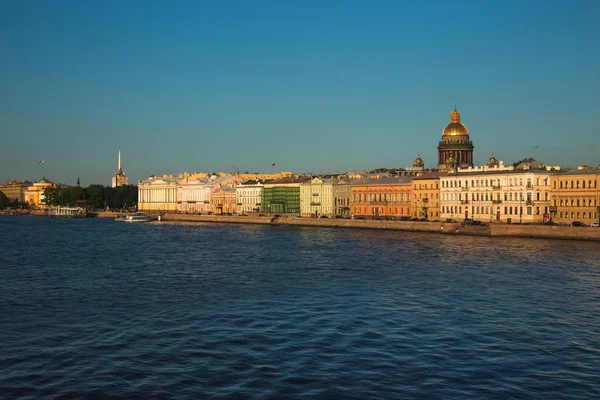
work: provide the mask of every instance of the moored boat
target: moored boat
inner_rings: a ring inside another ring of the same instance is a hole
[[[69,218],[84,218],[88,215],[85,209],[81,207],[57,207],[50,210],[50,217]]]
[[[151,217],[143,213],[137,213],[133,214],[124,214],[118,215],[115,219],[115,221],[120,222],[149,222],[153,219]]]

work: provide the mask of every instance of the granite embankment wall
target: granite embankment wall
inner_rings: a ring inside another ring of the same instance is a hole
[[[459,223],[425,222],[374,220],[328,219],[296,218],[281,218],[246,216],[216,216],[173,214],[166,214],[161,218],[165,221],[230,223],[263,224],[277,226],[300,226],[361,229],[378,229],[460,235],[495,237],[519,237],[565,239],[589,240],[600,241],[600,229],[562,226],[492,224],[488,226],[465,226]]]
[[[164,221],[198,222],[207,222],[230,223],[262,224],[271,224],[272,217],[239,216],[230,216],[208,215],[173,214],[168,213],[161,216]]]
[[[501,236],[516,237],[548,238],[555,239],[566,239],[587,240],[600,241],[600,228],[581,227],[561,226],[529,225],[514,225],[496,224],[490,226],[490,236],[495,237],[503,237]]]
[[[96,216],[98,218],[117,218],[115,217],[121,213],[115,212],[98,212]]]

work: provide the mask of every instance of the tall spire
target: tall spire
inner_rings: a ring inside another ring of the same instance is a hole
[[[120,149],[119,147],[118,154],[118,174],[122,174],[121,161],[121,154]]]

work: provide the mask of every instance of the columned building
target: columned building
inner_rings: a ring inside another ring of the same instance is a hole
[[[47,207],[45,200],[45,189],[52,187],[56,187],[55,184],[47,180],[44,176],[40,181],[35,183],[27,188],[24,197],[25,203],[30,207],[34,209],[46,209]]]
[[[460,112],[455,109],[450,114],[450,123],[445,128],[442,133],[442,137],[438,147],[438,167],[440,171],[446,171],[458,168],[465,168],[473,165],[473,145],[470,139],[468,130],[465,125],[460,122]]]
[[[152,176],[145,180],[138,182],[138,211],[177,211],[177,198],[178,178],[171,176],[165,175],[161,177]]]

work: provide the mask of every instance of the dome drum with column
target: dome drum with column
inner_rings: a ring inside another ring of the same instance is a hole
[[[458,167],[467,167],[473,165],[473,144],[470,139],[468,129],[460,121],[460,112],[455,109],[450,114],[450,123],[445,128],[442,133],[442,137],[438,147],[438,168],[442,171],[446,171]]]

